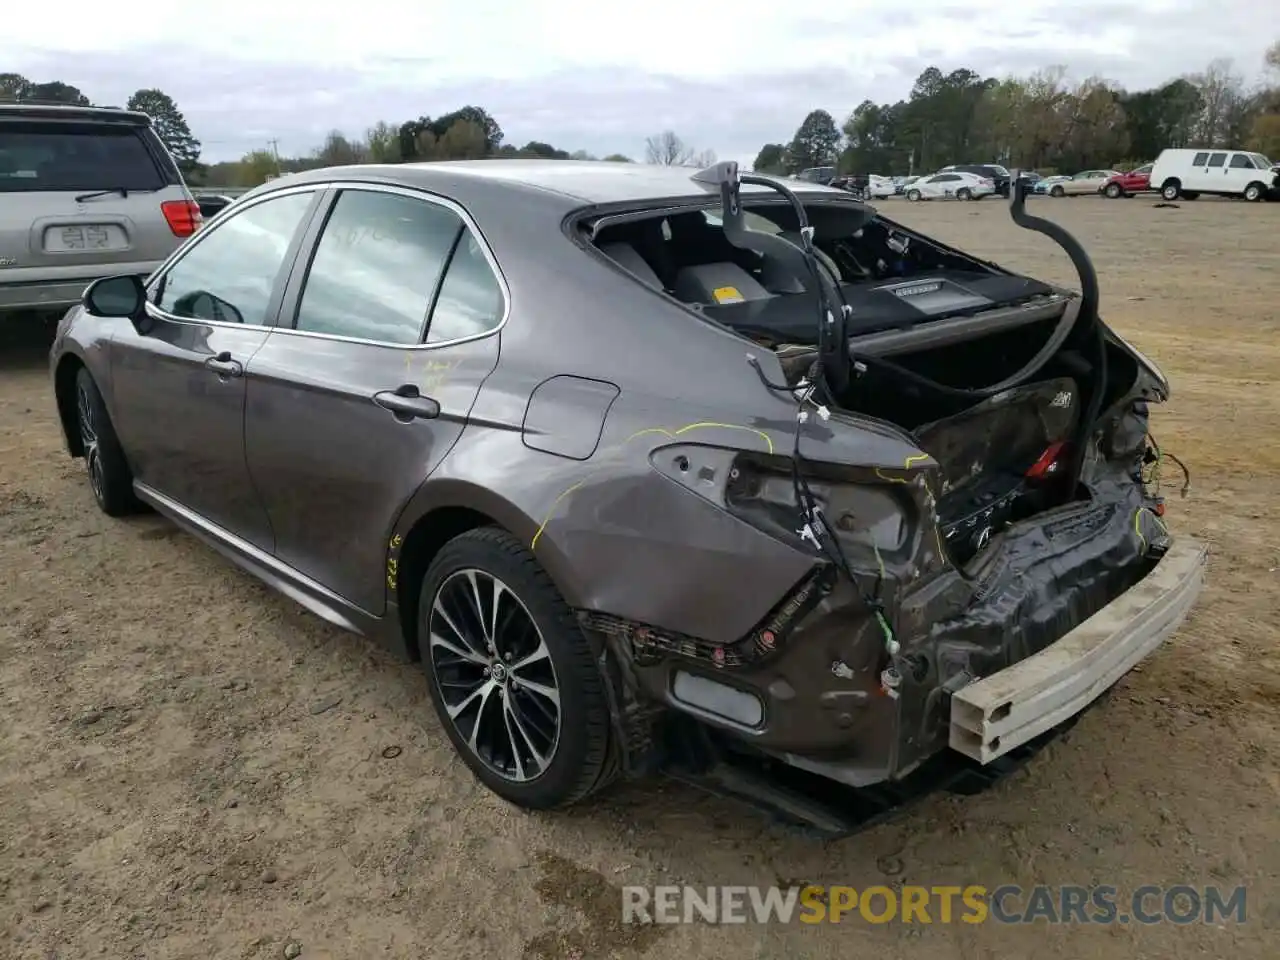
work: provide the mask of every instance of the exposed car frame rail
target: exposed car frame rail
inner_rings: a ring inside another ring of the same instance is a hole
[[[1204,580],[1208,550],[1191,538],[1178,538],[1147,576],[1044,650],[954,692],[951,703],[950,747],[986,765],[1081,711],[1169,637],[1185,619],[1198,596]]]

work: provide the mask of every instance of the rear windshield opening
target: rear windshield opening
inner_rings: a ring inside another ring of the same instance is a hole
[[[137,128],[99,124],[52,124],[45,122],[2,121],[0,125],[0,193],[55,191],[84,191],[122,188],[128,191],[156,191],[166,186],[166,180],[143,139],[145,132]]]

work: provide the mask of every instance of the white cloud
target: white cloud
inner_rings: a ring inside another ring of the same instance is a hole
[[[641,154],[645,135],[670,126],[696,146],[748,161],[766,140],[786,140],[809,109],[822,106],[841,119],[862,99],[891,100],[905,96],[917,73],[930,64],[1000,75],[1063,63],[1076,76],[1098,73],[1132,88],[1152,85],[1226,55],[1251,79],[1268,43],[1280,35],[1280,4],[1223,5],[1205,0],[1051,0],[1037,4],[993,7],[946,1],[894,10],[881,4],[854,3],[852,9],[779,4],[774,0],[736,0],[731,5],[665,0],[619,5],[567,0],[466,0],[366,0],[355,8],[257,0],[226,0],[213,7],[118,0],[110,6],[67,0],[51,15],[7,9],[0,37],[0,70],[74,83],[99,102],[122,103],[138,86],[158,86],[176,98],[210,160],[233,157],[277,137],[282,151],[299,152],[317,144],[329,127],[358,133],[374,122],[441,113],[470,102],[490,110],[515,143],[537,138],[568,149]]]

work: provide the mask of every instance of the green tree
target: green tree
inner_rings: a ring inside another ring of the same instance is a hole
[[[497,121],[482,108],[468,105],[438,118],[429,124],[437,139],[444,137],[450,128],[459,122],[469,123],[479,129],[484,143],[482,157],[498,152],[505,135]],[[467,130],[466,137],[471,138],[471,132]]]
[[[365,151],[372,162],[379,163],[395,163],[401,161],[399,136],[397,127],[384,121],[380,121],[366,132],[365,143]]]
[[[192,172],[197,168],[201,151],[201,144],[192,134],[183,115],[172,98],[159,89],[148,88],[136,91],[127,102],[128,109],[145,113],[151,118],[154,129],[184,174]]]
[[[31,98],[35,84],[24,76],[14,73],[0,74],[0,100],[22,100]]]
[[[247,154],[239,160],[237,175],[237,185],[252,187],[266,182],[268,178],[281,172],[277,159],[271,151],[265,150],[257,150]]]
[[[755,172],[770,175],[781,175],[787,173],[787,166],[786,149],[784,145],[776,143],[768,143],[763,146],[757,155],[752,165]]]
[[[603,158],[605,162],[610,162],[633,163],[634,161],[629,157],[623,154],[615,153],[616,154],[611,154]]]
[[[434,147],[434,158],[454,160],[467,159],[481,159],[488,155],[490,142],[483,126],[472,120],[456,119],[437,137]]]
[[[28,99],[54,102],[76,106],[91,106],[91,101],[77,87],[58,81],[32,84]]]
[[[797,130],[787,149],[792,170],[801,170],[811,167],[832,165],[836,163],[841,135],[830,113],[825,110],[818,109],[810,112]]]

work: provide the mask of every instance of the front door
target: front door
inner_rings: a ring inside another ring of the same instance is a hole
[[[147,310],[150,326],[126,328],[112,340],[112,408],[116,426],[137,481],[260,549],[271,551],[274,544],[268,517],[254,489],[245,461],[244,436],[245,401],[254,357],[266,341],[281,299],[291,254],[317,193],[309,191],[282,194],[240,209],[195,238],[174,261],[149,281]]]
[[[248,387],[246,438],[248,463],[276,534],[276,557],[371,615],[385,611],[387,539],[401,510],[459,437],[481,385],[498,361],[498,328],[506,312],[506,294],[490,252],[459,208],[420,192],[396,188],[352,187],[336,191],[307,269],[295,269],[279,325],[253,360],[254,376]]]

